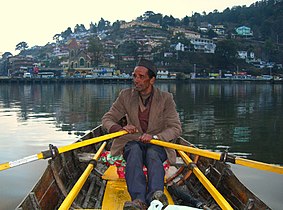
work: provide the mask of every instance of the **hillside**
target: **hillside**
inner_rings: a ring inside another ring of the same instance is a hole
[[[203,72],[217,72],[220,70],[229,71],[244,70],[256,75],[269,72],[271,68],[258,68],[242,59],[237,58],[237,51],[245,51],[249,53],[254,53],[256,59],[265,63],[280,64],[272,67],[274,73],[282,73],[283,55],[283,0],[264,0],[256,2],[248,7],[242,6],[237,6],[225,9],[222,13],[216,10],[208,14],[203,14],[195,13],[191,16],[187,16],[181,19],[176,18],[151,11],[147,11],[142,15],[136,18],[136,20],[128,23],[124,21],[117,21],[112,24],[108,21],[102,18],[97,24],[91,24],[89,29],[86,29],[84,25],[77,24],[73,30],[69,27],[64,31],[53,36],[56,43],[49,43],[45,46],[41,47],[35,46],[28,49],[22,49],[20,55],[32,55],[39,62],[43,63],[48,67],[59,67],[64,58],[54,57],[54,48],[66,49],[66,45],[70,39],[76,38],[85,47],[82,49],[89,53],[90,38],[94,37],[98,45],[103,46],[103,50],[96,48],[102,52],[99,58],[92,58],[97,61],[96,65],[100,64],[111,63],[118,68],[126,71],[132,69],[138,57],[143,56],[153,58],[155,62],[159,67],[173,71],[189,73],[195,70]],[[212,40],[216,46],[215,52],[211,53],[206,53],[195,50],[192,44],[192,38],[188,38],[187,33],[198,34],[203,39]],[[249,27],[252,31],[252,36],[237,36],[235,29],[241,26]],[[179,43],[183,44],[185,50],[176,51],[176,47]],[[217,27],[221,27],[221,34],[217,33]],[[112,57],[116,59],[108,59]],[[128,60],[123,59],[127,57]]]

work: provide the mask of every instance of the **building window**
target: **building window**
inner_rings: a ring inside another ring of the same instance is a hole
[[[84,58],[80,58],[80,59],[79,63],[81,67],[85,65],[85,61]]]

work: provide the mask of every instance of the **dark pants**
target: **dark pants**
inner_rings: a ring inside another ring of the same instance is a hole
[[[167,159],[167,155],[163,147],[158,146],[151,144],[146,144],[136,141],[131,141],[126,144],[124,151],[124,157],[126,161],[126,174],[125,176],[129,194],[130,194],[132,200],[136,199],[140,199],[141,201],[145,202],[149,205],[151,201],[151,198],[154,192],[158,190],[164,190],[164,179],[165,173],[163,165],[163,162]],[[147,180],[143,172],[143,168],[144,164],[147,168]]]

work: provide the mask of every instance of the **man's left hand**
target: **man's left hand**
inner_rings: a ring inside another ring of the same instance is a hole
[[[143,134],[139,137],[139,140],[143,143],[149,143],[152,138],[152,135],[145,133]]]

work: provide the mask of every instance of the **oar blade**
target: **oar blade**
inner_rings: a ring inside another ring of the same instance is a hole
[[[21,165],[25,164],[41,159],[40,157],[42,156],[39,154],[41,153],[25,157],[21,159],[0,164],[0,171],[15,167]]]
[[[10,166],[9,162],[7,162],[0,165],[0,171],[5,170],[10,168]]]

